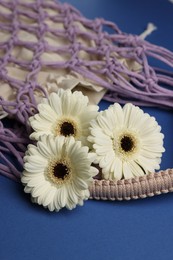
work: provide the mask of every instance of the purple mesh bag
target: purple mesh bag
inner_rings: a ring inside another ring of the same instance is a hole
[[[52,1],[36,0],[21,1],[17,0],[0,0],[1,5],[0,12],[0,31],[4,38],[0,42],[0,84],[1,92],[4,91],[4,86],[12,92],[11,96],[0,95],[0,104],[3,115],[7,115],[13,122],[12,128],[5,128],[5,121],[0,121],[0,174],[10,178],[16,181],[20,181],[20,176],[23,166],[23,158],[29,139],[30,128],[27,122],[29,117],[37,112],[37,93],[41,96],[47,96],[47,92],[38,79],[43,72],[62,71],[68,73],[76,73],[94,84],[98,85],[106,90],[105,100],[122,103],[131,102],[138,105],[153,106],[172,109],[173,105],[173,91],[166,87],[173,86],[172,74],[169,70],[165,71],[160,68],[154,68],[149,65],[149,57],[156,59],[171,68],[173,67],[173,53],[165,48],[154,45],[142,39],[138,36],[124,33],[114,23],[100,19],[90,20],[81,15],[79,11],[70,5]],[[173,174],[171,169],[156,174],[127,180],[116,181],[96,180],[90,190],[92,199],[120,199],[141,198],[155,195],[173,190]],[[57,44],[51,44],[46,38],[51,36],[56,38]],[[53,54],[54,59],[47,61],[47,54]],[[106,31],[107,27],[112,29],[112,34]],[[62,60],[55,58],[62,56]],[[126,64],[121,61],[126,59]]]

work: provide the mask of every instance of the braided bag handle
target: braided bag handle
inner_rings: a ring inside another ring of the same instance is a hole
[[[90,199],[103,200],[120,200],[118,201],[125,200],[136,199],[150,197],[166,193],[171,192],[173,191],[173,169],[166,169],[168,170],[157,172],[159,173],[152,173],[148,175],[143,176],[130,179],[125,179],[117,181],[101,180],[94,180],[93,184],[90,188]]]

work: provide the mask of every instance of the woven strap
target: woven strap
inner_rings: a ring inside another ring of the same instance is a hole
[[[159,173],[152,173],[148,175],[127,180],[112,181],[106,180],[94,180],[93,184],[90,188],[90,199],[103,200],[126,200],[143,198],[150,197],[164,193],[172,192],[173,190],[173,169],[166,169],[168,170],[157,172]]]

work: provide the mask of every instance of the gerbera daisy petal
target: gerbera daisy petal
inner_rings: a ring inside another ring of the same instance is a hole
[[[64,136],[54,137],[50,135],[46,136],[44,134],[39,140],[36,145],[28,146],[29,151],[25,157],[24,165],[24,169],[21,180],[25,187],[24,192],[31,193],[32,201],[39,204],[52,211],[58,211],[64,207],[71,209],[76,207],[76,205],[81,204],[83,200],[88,198],[85,194],[89,194],[88,190],[89,186],[93,180],[92,178],[99,172],[91,165],[94,159],[94,155],[89,153],[88,147],[83,147],[80,141],[75,141],[74,137],[65,138]],[[35,154],[35,160],[33,159]]]
[[[35,188],[34,190],[33,188],[32,197],[36,198],[40,196],[39,195],[45,192],[46,188],[45,184],[43,183],[45,182],[41,183],[40,185],[35,187]]]
[[[24,169],[27,171],[32,171],[33,174],[42,173],[42,167],[39,167],[39,168],[34,165],[30,163],[26,162],[24,166]]]
[[[124,177],[125,179],[129,179],[135,176],[133,175],[135,174],[133,174],[130,166],[129,163],[125,162],[123,164],[123,171]]]
[[[78,200],[78,195],[76,194],[76,190],[74,189],[72,185],[70,187],[69,185],[68,191],[68,195],[67,208],[71,209],[75,207],[78,203],[79,199]],[[80,198],[80,195],[79,196]]]
[[[142,148],[144,149],[141,149],[140,153],[143,157],[151,159],[155,159],[155,158],[163,156],[162,155],[162,153],[160,152],[155,153],[157,152],[152,152],[151,154],[151,151],[147,151],[149,150]]]
[[[37,185],[38,181],[40,185],[44,183],[40,176],[41,175],[35,175],[37,176],[33,176],[33,178],[28,181],[27,184],[29,187],[35,187]]]
[[[98,173],[98,169],[94,167],[91,166],[90,170],[91,168],[91,176],[93,177],[97,175]]]
[[[53,186],[50,187],[52,188],[47,191],[45,197],[44,195],[43,203],[44,208],[45,207],[49,207],[52,203],[53,202],[56,191],[55,187]]]
[[[51,156],[51,150],[48,148],[47,143],[45,138],[45,142],[40,141],[39,140],[37,144],[38,150],[38,151],[42,157],[43,156],[45,158],[47,158]]]
[[[119,126],[122,126],[124,123],[124,114],[121,106],[117,103],[114,103],[116,104],[110,106],[110,111],[112,110],[114,117],[113,115],[114,121],[112,127],[115,127],[115,122],[119,122]],[[109,113],[108,110],[106,111],[107,115],[107,117]]]
[[[60,205],[59,197],[61,192],[61,187],[57,188],[56,189],[56,190],[53,202],[54,204],[55,210],[58,211],[62,208]]]
[[[123,175],[122,161],[117,157],[115,158],[114,171],[115,172],[112,171],[114,175],[114,178],[111,179],[117,179],[118,180],[122,179]]]
[[[102,169],[103,177],[106,179],[113,179],[130,178],[134,176],[141,176],[158,168],[162,154],[165,150],[163,146],[163,141],[164,135],[160,133],[161,129],[154,117],[150,117],[148,114],[143,112],[140,108],[128,103],[122,108],[118,103],[110,106],[107,110],[100,113],[97,118],[92,120],[90,124],[90,135],[88,139],[92,144],[92,146],[97,156],[96,161]]]
[[[31,193],[32,189],[32,187],[26,186],[24,189],[25,193]]]
[[[156,169],[158,170],[160,168],[161,158],[148,158],[144,156],[140,155],[137,160],[138,164],[142,166],[142,168],[145,168],[143,169],[147,168],[148,171],[152,172]]]
[[[65,186],[61,187],[61,193],[60,191],[58,200],[61,208],[65,207],[67,200],[67,191],[65,187],[63,187]]]
[[[56,116],[57,116],[55,112],[49,104],[41,104],[41,102],[38,106],[39,114],[42,120],[45,119],[47,123],[48,120],[49,121],[51,122],[55,120]],[[31,119],[30,117],[30,121],[32,121]]]
[[[138,166],[140,165],[135,162],[133,161],[129,163],[129,168],[130,166],[131,171],[133,174],[133,175],[137,177],[138,176],[143,176],[145,172],[144,169],[141,168],[141,166]]]
[[[80,178],[76,178],[76,181],[75,181],[80,190],[86,190],[88,186],[87,182],[84,181]]]
[[[53,92],[53,93],[50,94],[49,102],[50,108],[51,106],[54,111],[55,113],[56,114],[60,116],[63,114],[62,107],[61,99],[57,94]]]
[[[127,103],[129,104],[127,104],[123,107],[124,115],[124,123],[126,126],[127,127],[132,127],[130,128],[136,127],[136,123],[138,123],[141,119],[142,114],[143,116],[143,111],[138,108],[140,107],[136,107],[131,104]],[[135,113],[135,118],[134,116]]]

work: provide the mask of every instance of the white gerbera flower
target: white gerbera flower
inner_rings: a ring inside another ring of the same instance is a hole
[[[94,154],[88,152],[88,147],[82,145],[80,141],[75,141],[74,137],[65,138],[64,136],[56,137],[43,135],[37,143],[37,146],[33,145],[29,145],[24,160],[24,171],[21,180],[25,187],[25,193],[31,193],[32,201],[42,205],[52,211],[58,211],[64,207],[71,209],[75,208],[77,204],[82,205],[84,200],[88,199],[89,195],[89,186],[93,179],[92,177],[99,173],[97,169],[91,166],[94,159]]]
[[[154,117],[150,117],[148,114],[143,112],[140,108],[128,103],[122,108],[118,103],[112,105],[106,110],[100,113],[96,119],[91,122],[91,134],[88,138],[89,141],[93,143],[93,147],[97,155],[97,161],[102,169],[103,175],[105,179],[115,179],[130,178],[136,176],[141,176],[160,168],[161,156],[164,151],[163,142],[164,135],[160,132],[161,128],[156,121]]]
[[[45,135],[59,136],[61,135],[66,137],[73,136],[76,140],[80,140],[83,145],[89,145],[87,138],[89,134],[89,125],[91,120],[95,118],[98,112],[98,106],[94,105],[88,105],[89,102],[88,97],[84,96],[81,91],[76,91],[72,93],[71,90],[67,90],[59,89],[57,93],[51,93],[48,99],[44,98],[42,102],[38,106],[39,113],[29,118],[29,120],[32,127],[35,131],[30,136],[31,140],[32,139],[38,140],[40,136]]]

